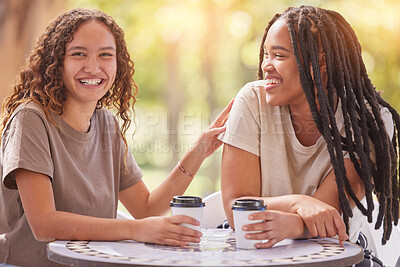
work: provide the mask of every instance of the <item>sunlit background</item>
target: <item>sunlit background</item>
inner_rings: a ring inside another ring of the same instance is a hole
[[[160,0],[156,1],[140,0],[68,0],[63,2],[62,10],[80,7],[99,9],[114,17],[125,32],[128,46],[135,64],[136,71],[134,78],[139,87],[138,101],[135,106],[136,114],[136,127],[130,129],[128,140],[135,158],[143,170],[145,182],[151,190],[164,179],[176,164],[178,159],[185,153],[200,134],[244,84],[255,79],[261,37],[268,22],[275,13],[284,11],[287,7],[307,4],[319,6],[337,11],[347,19],[355,30],[363,49],[363,56],[372,81],[378,90],[383,91],[383,97],[400,110],[400,55],[400,1],[394,0],[379,1],[365,0],[308,1],[260,0]],[[220,189],[220,170],[221,148],[214,155],[205,161],[186,194],[203,196]],[[54,18],[58,12],[48,17]]]

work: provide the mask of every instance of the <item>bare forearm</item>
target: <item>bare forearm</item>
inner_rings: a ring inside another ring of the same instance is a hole
[[[183,246],[190,242],[199,242],[201,233],[191,229],[177,225],[183,223],[187,223],[195,225],[195,219],[185,216],[152,217],[136,220],[126,220],[90,217],[66,212],[55,211],[42,214],[42,218],[41,222],[36,221],[35,223],[30,225],[36,239],[40,241],[51,241],[56,239],[63,240],[108,240],[112,241],[125,240],[134,240],[140,242],[146,242],[179,246]]]
[[[37,240],[44,241],[49,241],[57,239],[66,240],[114,240],[133,239],[132,232],[134,232],[134,226],[130,220],[121,220],[105,218],[100,218],[92,217],[59,211],[53,211],[44,215],[40,221],[32,222],[31,228]]]
[[[337,209],[340,214],[341,212],[340,202],[338,192],[335,175],[333,171],[331,171],[314,194],[313,197],[314,197],[328,204]],[[358,200],[361,200],[365,195],[365,191],[364,186],[362,181],[359,177],[355,169],[353,164],[350,159],[345,159],[344,163],[346,170],[346,174],[348,178],[352,189]],[[349,200],[350,208],[354,208],[356,205],[349,195],[346,189],[345,191],[346,196]]]
[[[147,207],[146,216],[163,215],[167,213],[170,209],[169,202],[172,200],[173,196],[179,195],[183,195],[193,179],[193,178],[183,172],[177,165],[166,179],[154,190],[150,193]],[[192,174],[196,174],[204,160],[204,156],[203,156],[192,149],[180,160],[181,165],[188,173]]]

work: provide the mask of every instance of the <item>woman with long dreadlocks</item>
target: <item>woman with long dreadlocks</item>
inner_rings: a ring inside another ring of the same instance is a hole
[[[246,235],[248,239],[269,240],[258,244],[257,248],[268,248],[285,238],[296,238],[309,236],[332,237],[337,235],[340,243],[348,239],[357,242],[363,213],[371,223],[374,206],[373,193],[379,201],[379,214],[375,227],[384,226],[383,244],[390,238],[393,221],[397,226],[399,205],[397,149],[397,128],[400,122],[399,115],[375,90],[367,74],[361,55],[361,47],[352,28],[341,15],[333,11],[307,6],[299,8],[289,8],[284,13],[275,15],[266,28],[262,41],[257,81],[249,83],[241,89],[237,96],[227,123],[227,130],[220,138],[225,143],[222,162],[222,193],[224,206],[230,225],[234,225],[231,207],[233,200],[242,197],[263,198],[269,210],[251,215],[250,219],[266,221],[244,226],[244,230],[261,232]],[[365,197],[366,203],[361,201]]]

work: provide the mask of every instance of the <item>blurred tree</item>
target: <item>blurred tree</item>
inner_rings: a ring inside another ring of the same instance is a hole
[[[166,107],[168,111],[167,120],[167,127],[168,137],[169,151],[172,151],[172,157],[168,168],[171,169],[175,166],[177,161],[179,160],[179,156],[178,151],[174,148],[179,146],[177,131],[179,123],[179,114],[181,110],[182,106],[183,99],[181,97],[177,97],[184,93],[178,81],[179,77],[179,69],[176,60],[179,56],[178,55],[179,43],[177,43],[177,40],[171,40],[171,42],[168,42],[166,46],[166,63],[167,79],[162,93],[166,102]]]
[[[201,10],[205,27],[205,31],[206,33],[200,44],[201,72],[205,80],[205,84],[208,89],[206,97],[206,101],[208,104],[208,110],[213,111],[218,108],[217,99],[217,92],[216,83],[214,77],[216,64],[215,60],[217,59],[218,50],[217,44],[220,44],[220,36],[219,32],[224,29],[215,26],[221,24],[220,20],[222,16],[219,16],[220,12],[219,8],[216,6],[214,1],[210,0],[202,1]],[[215,177],[219,177],[219,165],[217,161],[212,161],[208,168],[207,176],[215,179],[211,181],[216,182]]]
[[[354,28],[362,46],[364,59],[372,81],[378,90],[382,90],[385,98],[400,111],[400,16],[400,1],[394,0],[375,1],[371,0],[301,0],[296,1],[286,0],[275,1],[261,0],[159,0],[155,1],[137,0],[69,0],[65,2],[61,0],[0,0],[0,55],[2,59],[0,66],[0,93],[4,95],[12,83],[16,73],[41,29],[37,30],[40,25],[47,24],[48,17],[54,17],[62,8],[97,8],[113,16],[125,32],[127,42],[136,70],[134,77],[139,86],[138,100],[135,106],[137,127],[133,138],[128,138],[133,154],[145,173],[154,173],[154,179],[162,180],[176,163],[178,157],[189,148],[195,139],[229,100],[234,97],[242,86],[256,77],[260,41],[266,25],[275,13],[281,13],[289,6],[308,4],[335,10],[342,14]],[[198,176],[202,176],[194,186],[202,189],[199,195],[203,195],[219,189],[219,177],[220,151],[203,164]],[[25,16],[21,14],[36,14]]]
[[[2,102],[5,97],[11,92],[11,88],[14,82],[19,70],[24,63],[29,53],[38,37],[44,30],[50,19],[54,17],[65,8],[65,1],[61,0],[0,0],[0,57],[2,61],[0,65],[0,101]]]

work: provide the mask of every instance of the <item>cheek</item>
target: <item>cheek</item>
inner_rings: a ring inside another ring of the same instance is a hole
[[[64,79],[67,78],[73,78],[77,72],[78,72],[81,67],[80,64],[72,61],[65,60],[63,67],[63,75]]]
[[[62,79],[64,83],[64,84],[68,84],[70,74],[69,69],[64,66],[62,72]]]
[[[109,73],[110,81],[111,79],[113,83],[114,81],[116,76],[117,70],[117,63],[116,61],[114,62],[113,63],[108,65],[107,69],[108,75]]]
[[[112,85],[115,81],[116,75],[116,69],[111,72],[110,73],[110,82]]]
[[[291,74],[290,74],[292,78],[293,81],[297,83],[300,83],[300,75],[298,70],[297,65],[294,65],[291,69]]]
[[[284,76],[285,83],[288,87],[293,89],[294,90],[300,90],[302,87],[300,79],[300,76],[297,68],[288,68],[286,69],[287,71],[285,77]]]
[[[73,86],[74,88],[75,76],[77,72],[76,70],[78,67],[70,61],[65,61],[63,66],[62,73],[62,77],[64,85],[68,91],[72,90]]]

